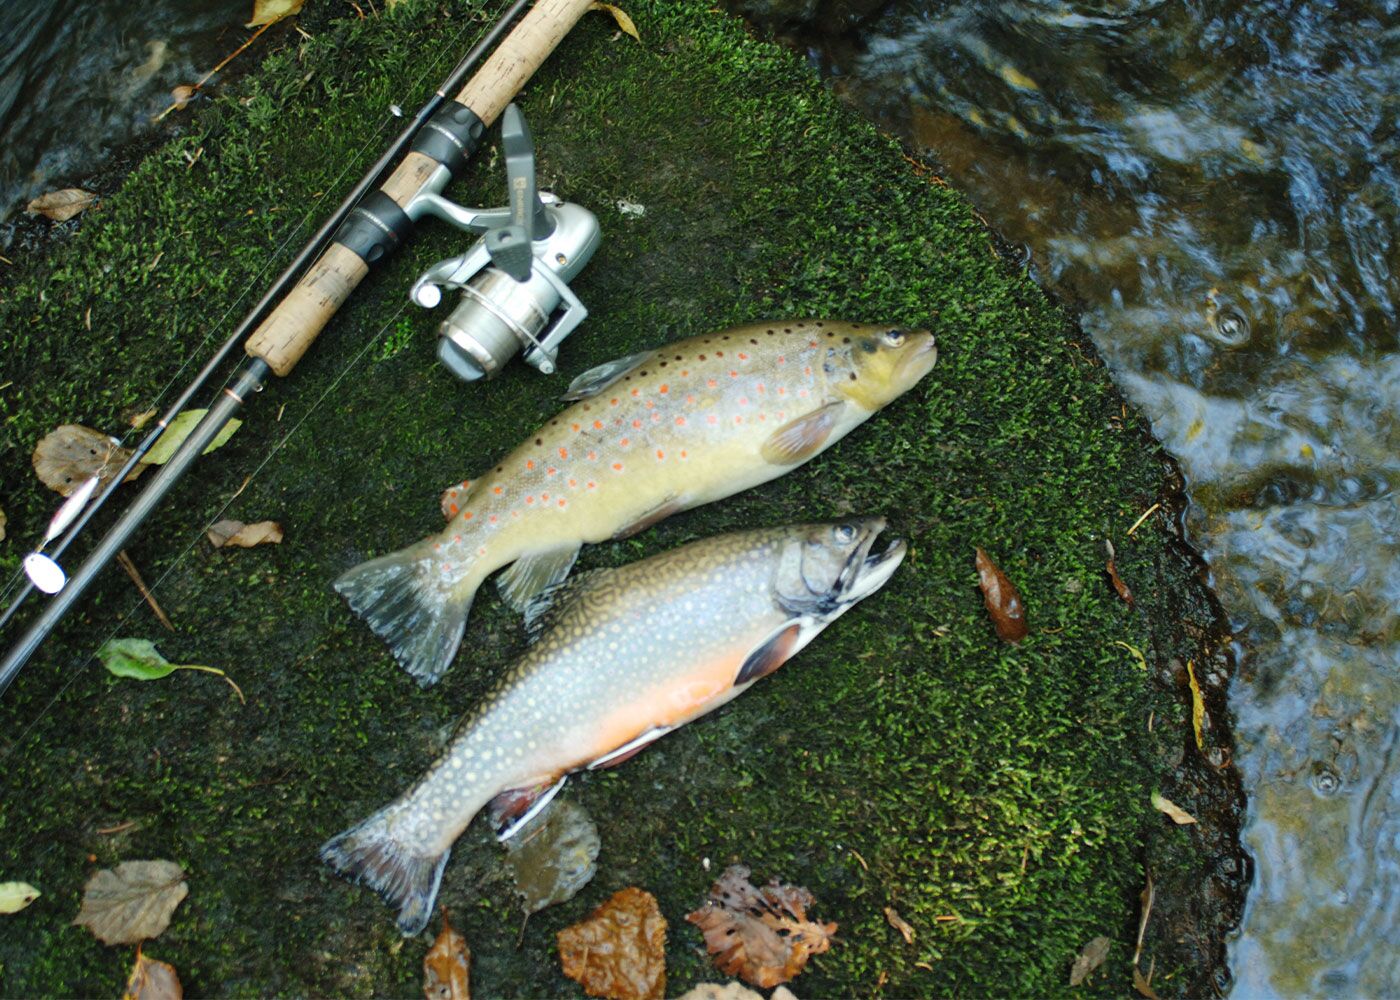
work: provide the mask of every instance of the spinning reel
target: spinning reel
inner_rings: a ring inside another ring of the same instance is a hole
[[[553,373],[559,344],[587,317],[587,310],[568,284],[584,268],[600,242],[600,227],[593,212],[543,191],[537,194],[533,140],[520,110],[511,103],[502,116],[502,143],[508,180],[509,206],[481,210],[460,206],[436,194],[420,194],[413,207],[481,237],[465,254],[438,262],[419,277],[409,295],[420,306],[433,309],[441,302],[444,289],[461,289],[463,297],[439,330],[438,357],[454,374],[467,381],[493,377],[523,347],[524,360],[547,375]]]

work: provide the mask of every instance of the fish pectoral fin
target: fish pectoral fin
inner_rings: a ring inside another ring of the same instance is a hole
[[[630,741],[599,757],[585,766],[590,770],[614,767],[628,760],[674,728],[670,726],[652,728]]]
[[[653,356],[655,350],[631,355],[602,364],[579,375],[570,384],[566,392],[561,398],[565,401],[576,401],[590,398],[600,393]]]
[[[801,647],[802,622],[792,621],[783,624],[753,650],[746,658],[734,681],[735,686],[747,684],[775,671]]]
[[[473,485],[471,480],[464,480],[448,487],[441,495],[440,506],[445,519],[450,520],[457,515],[473,491]]]
[[[488,819],[493,826],[499,841],[505,841],[518,832],[532,819],[542,811],[564,786],[568,778],[567,774],[552,783],[544,783],[531,787],[510,789],[496,795],[486,806]]]
[[[763,445],[761,451],[762,457],[771,464],[789,465],[801,462],[813,456],[825,446],[845,405],[844,401],[833,401],[806,415],[790,421],[771,435]]]
[[[552,624],[558,614],[568,607],[574,598],[591,586],[601,574],[606,575],[604,570],[591,570],[573,576],[536,594],[527,604],[523,611],[524,618],[523,623],[529,641],[533,642]]]
[[[672,495],[636,520],[622,528],[612,536],[612,540],[621,540],[641,532],[689,506],[687,499],[683,497]]]
[[[517,612],[527,612],[532,600],[546,590],[562,582],[568,575],[577,557],[581,544],[576,542],[521,556],[497,580],[498,589],[505,601]]]

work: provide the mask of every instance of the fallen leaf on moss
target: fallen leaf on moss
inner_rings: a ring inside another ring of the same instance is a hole
[[[244,27],[254,27],[271,24],[298,13],[304,5],[305,0],[255,0],[252,18]]]
[[[1132,608],[1135,604],[1133,594],[1127,585],[1120,576],[1115,564],[1116,554],[1111,541],[1106,541],[1107,554],[1108,558],[1105,567],[1111,583],[1120,598]]]
[[[133,944],[156,937],[165,930],[175,909],[188,894],[184,872],[178,864],[163,860],[122,862],[113,869],[98,870],[86,883],[80,912],[72,923],[88,927],[97,938],[107,944]]]
[[[280,544],[283,539],[283,530],[277,522],[265,521],[247,525],[238,520],[225,519],[214,524],[207,531],[207,537],[216,548],[228,546],[249,548],[263,544]]]
[[[139,944],[135,964],[124,989],[123,1000],[182,1000],[183,990],[174,967],[167,963],[145,957]]]
[[[589,11],[600,11],[610,14],[623,32],[640,42],[640,36],[631,17],[618,7],[612,4],[600,2],[594,2],[589,7]]]
[[[152,408],[131,415],[128,422],[133,429],[141,429],[153,418],[157,415],[157,409]]]
[[[835,923],[820,924],[807,920],[806,911],[816,900],[806,888],[780,885],[776,877],[760,891],[747,880],[751,870],[741,865],[730,866],[713,886],[706,905],[685,918],[702,930],[708,949],[722,971],[764,989],[789,981],[802,972],[810,957],[828,950],[837,927]]]
[[[884,914],[888,923],[902,935],[907,944],[912,944],[914,940],[914,928],[906,922],[897,911],[890,907],[884,907]]]
[[[588,919],[558,932],[557,938],[559,954],[564,974],[580,983],[589,995],[624,1000],[662,1000],[665,994],[665,942],[667,925],[652,894],[635,887],[629,887],[619,891],[595,910]]]
[[[85,426],[69,424],[60,426],[39,441],[32,456],[33,467],[40,480],[47,486],[66,498],[95,475],[99,477],[99,486],[104,489],[114,478],[132,454],[131,450],[121,446],[117,440]],[[129,482],[144,472],[145,465],[137,465],[125,479]]]
[[[0,914],[13,914],[25,908],[42,894],[36,888],[25,882],[13,881],[0,884]]]
[[[173,664],[164,657],[149,640],[134,638],[120,638],[106,641],[96,654],[107,670],[115,676],[147,681],[161,679],[178,670],[187,670],[212,674],[220,677],[233,688],[242,703],[247,703],[240,688],[220,669],[207,666],[190,664]]]
[[[1069,986],[1078,986],[1085,980],[1087,976],[1101,965],[1106,957],[1112,940],[1104,936],[1098,936],[1088,942],[1074,963],[1070,973]]]
[[[590,882],[597,870],[596,862],[601,844],[597,829],[586,810],[573,802],[556,798],[548,807],[507,840],[505,862],[512,874],[528,915],[551,905],[571,899]]]
[[[171,459],[178,448],[196,427],[206,414],[208,409],[194,409],[183,411],[176,416],[143,459],[144,464],[163,465]],[[241,426],[241,420],[230,419],[201,454],[208,454],[226,443]]]
[[[35,198],[28,203],[26,211],[31,214],[41,215],[57,222],[67,221],[79,214],[96,201],[97,194],[80,189],[72,188],[48,192]]]
[[[699,984],[680,996],[677,1000],[764,1000],[763,995],[742,985],[736,980],[723,985],[707,983]],[[784,986],[779,986],[770,995],[768,1000],[797,1000],[794,994]]]
[[[1194,824],[1198,822],[1196,818],[1170,800],[1154,791],[1151,795],[1151,803],[1153,807],[1167,815],[1178,825]]]
[[[1203,697],[1194,669],[1193,661],[1188,660],[1186,665],[1192,701],[1192,723],[1195,740],[1198,750],[1204,751],[1203,727],[1206,715]]]
[[[424,959],[424,993],[427,1000],[470,1000],[469,977],[471,953],[464,936],[453,929],[449,923],[447,909],[442,907],[443,927]]]
[[[1159,1000],[1158,996],[1153,989],[1147,977],[1146,978],[1138,967],[1134,966],[1133,971],[1133,984],[1135,988],[1141,995],[1149,1000]]]
[[[1008,578],[987,555],[984,550],[978,546],[975,559],[978,576],[986,607],[991,617],[998,636],[1005,641],[1018,644],[1028,633],[1024,604],[1017,590]]]

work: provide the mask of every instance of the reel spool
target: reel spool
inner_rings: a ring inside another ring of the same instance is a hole
[[[460,303],[439,328],[438,357],[455,375],[468,381],[492,377],[523,348],[525,361],[546,374],[554,373],[558,346],[587,317],[587,309],[568,286],[593,256],[601,238],[598,220],[591,211],[536,189],[534,148],[531,136],[520,110],[512,103],[502,115],[502,140],[510,204],[505,208],[477,209],[460,206],[435,193],[421,194],[412,207],[481,237],[465,254],[438,262],[421,275],[411,289],[410,298],[421,307],[434,308],[442,301],[444,289],[461,289]]]

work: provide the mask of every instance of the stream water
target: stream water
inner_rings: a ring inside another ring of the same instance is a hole
[[[1385,996],[1400,985],[1400,754],[1400,656],[1397,480],[1400,476],[1400,357],[1396,341],[1400,67],[1399,2],[1137,0],[898,3],[809,0],[756,11],[800,32],[801,44],[850,100],[930,157],[1007,238],[1022,245],[1035,276],[1074,302],[1125,393],[1144,410],[1187,477],[1190,531],[1232,620],[1240,668],[1232,690],[1240,767],[1250,799],[1245,841],[1257,865],[1242,930],[1230,949],[1235,996]],[[0,218],[37,192],[76,181],[163,107],[173,86],[191,82],[241,40],[247,0],[143,5],[12,0],[0,29]]]
[[[1038,278],[1074,302],[1126,395],[1145,411],[1187,478],[1189,527],[1231,620],[1240,669],[1231,689],[1239,766],[1249,799],[1245,840],[1256,866],[1241,931],[1229,949],[1235,996],[1384,996],[1400,991],[1400,653],[1397,479],[1400,475],[1400,355],[1397,351],[1400,172],[1400,22],[1396,3],[1299,0],[1060,0],[900,2],[881,8],[838,0],[800,5],[799,42],[849,100],[932,159],[1007,239],[1021,244]],[[767,6],[757,13],[781,20],[793,13]]]

